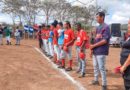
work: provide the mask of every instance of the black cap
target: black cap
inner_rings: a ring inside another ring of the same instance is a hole
[[[63,23],[61,22],[57,23],[61,26],[63,26]]]
[[[98,15],[102,17],[105,17],[105,12],[101,11],[102,12],[99,12],[95,15]]]
[[[56,20],[55,19],[53,23],[56,25],[58,24],[58,21]]]
[[[50,24],[55,27],[58,26],[54,23]]]

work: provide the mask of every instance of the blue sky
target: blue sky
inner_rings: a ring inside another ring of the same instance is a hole
[[[119,23],[117,22],[122,23],[127,23],[130,17],[130,0],[104,0],[106,2],[102,2],[104,1],[102,0],[99,0],[99,6],[101,2],[102,3],[105,3],[101,6],[108,8],[108,12],[109,14],[106,18],[106,22],[111,23]]]
[[[108,14],[110,14],[106,16],[106,21],[105,19],[106,23],[110,23],[108,24],[114,23],[123,23],[121,24],[127,23],[130,17],[130,0],[97,0],[98,5],[102,6],[102,7],[107,9],[108,10]],[[12,21],[9,15],[4,14],[0,13],[0,22],[3,22],[12,23]],[[95,4],[95,1],[93,0],[93,2],[90,1],[92,0],[78,0],[86,4],[89,2],[92,2],[89,4]],[[44,16],[40,17],[42,16],[38,16],[37,19],[38,23],[42,22],[44,20]],[[76,2],[72,4],[77,5],[83,5],[79,3],[80,2]],[[74,1],[76,0],[66,0],[70,2]]]

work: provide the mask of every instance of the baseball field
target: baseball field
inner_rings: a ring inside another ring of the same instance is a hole
[[[19,46],[12,45],[10,46],[5,45],[1,46],[0,47],[0,90],[100,90],[101,87],[99,86],[94,86],[90,85],[91,80],[93,80],[93,70],[92,59],[87,56],[87,60],[86,75],[84,78],[78,78],[79,75],[76,73],[76,69],[77,63],[75,59],[76,55],[75,54],[75,47],[73,50],[73,54],[74,66],[73,71],[69,72],[65,72],[64,70],[59,70],[56,65],[52,63],[52,60],[48,59],[42,52],[38,47],[38,42],[35,40],[22,40],[22,44]],[[108,86],[108,90],[123,90],[123,81],[120,74],[115,74],[114,72],[114,68],[120,65],[119,63],[120,55],[120,48],[115,48],[111,47],[109,57],[108,55],[106,64],[107,68],[107,72]],[[100,79],[100,86],[101,84],[101,77]]]

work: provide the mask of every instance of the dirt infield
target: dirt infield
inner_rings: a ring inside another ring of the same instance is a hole
[[[74,85],[61,74],[51,66],[51,64],[41,55],[33,48],[30,46],[28,45],[31,45],[37,47],[37,41],[35,40],[23,40],[21,46],[14,46],[16,45],[6,46],[7,45],[0,46],[0,90],[75,90],[77,89],[75,85]],[[119,62],[119,58],[120,49],[118,48],[110,48],[110,54],[108,58],[107,56],[107,64],[106,62],[107,68],[108,90],[123,90],[123,82],[121,76],[122,75],[117,75],[113,73],[113,69],[117,66],[120,65]],[[88,57],[87,64],[87,74],[85,78],[78,78],[78,76],[76,73],[76,68],[75,66],[73,71],[69,73],[73,78],[81,83],[86,89],[87,90],[100,90],[100,86],[93,86],[89,85],[90,81],[93,80],[93,71],[92,60],[89,58]],[[76,65],[75,54],[76,53],[73,53],[74,61]]]

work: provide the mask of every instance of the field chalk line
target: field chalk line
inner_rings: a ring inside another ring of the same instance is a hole
[[[77,81],[66,72],[64,70],[60,69],[57,68],[57,65],[56,65],[47,57],[43,54],[41,50],[36,47],[33,47],[36,51],[40,53],[45,59],[46,57],[46,61],[47,59],[49,63],[50,62],[52,64],[53,68],[57,70],[67,78],[65,79],[67,79],[72,82],[75,86],[77,86],[78,89],[76,90],[87,90],[81,83]]]

